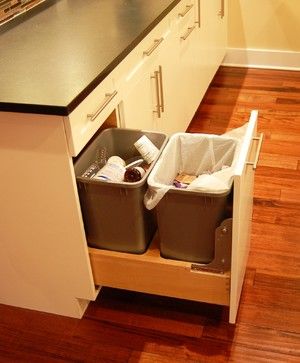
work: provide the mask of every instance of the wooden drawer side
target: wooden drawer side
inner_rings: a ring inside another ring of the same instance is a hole
[[[191,270],[191,263],[182,261],[169,260],[160,257],[158,248],[153,243],[144,255],[138,255],[108,251],[90,248],[89,251],[95,285],[107,286],[160,295],[216,304],[229,306],[229,296],[230,274],[226,273],[222,274]]]

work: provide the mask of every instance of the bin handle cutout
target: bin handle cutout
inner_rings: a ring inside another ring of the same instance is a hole
[[[246,165],[252,165],[254,171],[257,167],[257,165],[261,149],[263,141],[264,134],[262,133],[259,134],[261,135],[252,138],[253,141],[258,141],[258,145],[254,161],[251,162],[251,161],[246,162]]]

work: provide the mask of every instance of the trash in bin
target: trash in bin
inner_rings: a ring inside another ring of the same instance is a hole
[[[156,132],[116,128],[103,130],[82,153],[76,161],[74,166],[87,241],[89,245],[93,247],[132,253],[143,253],[152,239],[157,227],[153,211],[147,210],[144,205],[143,200],[147,187],[146,180],[167,140],[166,135]],[[141,163],[141,155],[133,144],[144,135],[151,141],[158,150],[153,162],[147,166],[143,176],[138,182],[125,182],[123,178],[126,172],[126,166],[134,166]],[[103,170],[108,163],[110,158],[113,157],[113,162],[119,162],[123,173],[116,183],[101,174],[101,168],[97,172],[102,178],[93,177],[89,178],[83,176],[85,172],[95,161],[95,156],[99,150],[106,150],[106,164],[101,166]],[[124,165],[117,157],[125,161]]]
[[[239,152],[240,142],[246,130],[246,125],[242,127],[224,135],[197,134],[179,133],[172,136],[148,178],[148,189],[144,199],[145,204],[148,209],[156,208],[157,212],[158,230],[160,241],[160,250],[163,257],[202,263],[209,263],[214,259],[215,230],[226,217],[232,197],[231,190],[235,164]],[[174,181],[181,184],[174,185]]]

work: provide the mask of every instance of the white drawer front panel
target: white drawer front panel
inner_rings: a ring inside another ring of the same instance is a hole
[[[76,156],[82,149],[116,107],[119,101],[119,95],[118,90],[115,89],[112,82],[111,77],[108,77],[91,93],[84,100],[69,116],[64,118],[66,131],[71,156]]]

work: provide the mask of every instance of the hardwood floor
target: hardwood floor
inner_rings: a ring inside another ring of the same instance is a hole
[[[188,131],[221,134],[230,129],[240,126],[247,121],[251,109],[259,109],[259,131],[266,134],[256,175],[251,248],[236,326],[228,325],[228,309],[211,305],[105,288],[101,292],[96,302],[90,304],[83,319],[79,320],[7,306],[0,305],[0,362],[127,362],[131,363],[200,362],[208,363],[229,362],[300,362],[300,356],[300,181],[300,72],[221,67],[214,79],[190,126]]]

